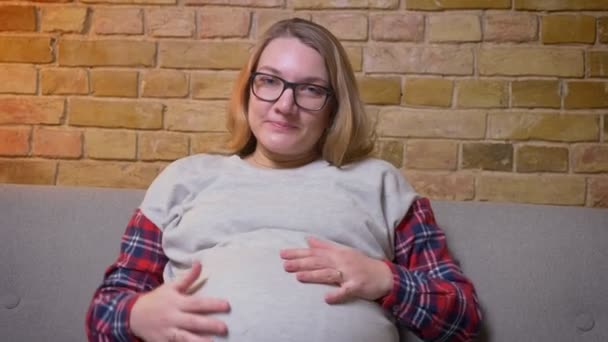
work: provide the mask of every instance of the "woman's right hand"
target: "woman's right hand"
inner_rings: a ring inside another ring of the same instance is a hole
[[[201,263],[195,262],[190,270],[182,278],[172,282],[166,283],[151,291],[140,296],[132,307],[130,315],[130,328],[135,335],[148,342],[165,341],[211,341],[211,336],[227,335],[227,327],[224,322],[208,316],[208,314],[226,312],[230,310],[229,303],[224,300],[213,298],[194,296],[188,294],[188,290],[200,275],[202,268]]]

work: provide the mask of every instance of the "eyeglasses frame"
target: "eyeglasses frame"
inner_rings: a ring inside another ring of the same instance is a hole
[[[334,96],[332,89],[327,87],[312,83],[308,83],[290,82],[278,76],[271,74],[260,72],[252,72],[249,78],[249,87],[256,98],[261,101],[268,102],[275,102],[280,99],[286,89],[291,89],[293,94],[294,99],[294,103],[300,108],[305,110],[314,112],[323,110],[327,104],[329,98]],[[297,86],[301,86],[303,85],[309,85],[317,87],[323,89],[326,93],[325,99],[322,105],[317,109],[310,109],[303,107],[298,103],[297,99],[296,90],[295,92]],[[268,100],[264,99],[257,95],[254,89],[254,78],[259,75],[267,76],[271,77],[276,78],[283,82],[283,88],[277,97],[273,100]]]

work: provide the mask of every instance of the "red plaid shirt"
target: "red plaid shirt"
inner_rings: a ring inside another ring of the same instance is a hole
[[[377,301],[395,316],[399,325],[407,328],[425,341],[472,341],[479,329],[481,316],[474,288],[449,253],[444,232],[437,226],[428,198],[418,198],[412,205],[395,232],[395,260],[385,262],[392,270],[394,282],[392,292]],[[86,328],[89,341],[137,341],[129,326],[129,316],[132,307],[139,295],[155,288],[162,284],[163,269],[168,260],[161,247],[162,231],[137,210],[131,219],[122,238],[120,254],[116,262],[106,270],[103,282],[93,296],[86,318]]]

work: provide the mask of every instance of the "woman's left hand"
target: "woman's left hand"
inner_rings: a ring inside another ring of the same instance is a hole
[[[338,285],[339,288],[326,294],[325,299],[327,303],[332,304],[340,303],[354,297],[370,300],[375,300],[388,294],[393,286],[393,276],[391,270],[383,261],[369,257],[356,249],[313,238],[308,238],[309,248],[300,248],[284,249],[279,253],[284,262],[284,268],[287,272],[294,273],[299,281],[305,283],[314,283]]]

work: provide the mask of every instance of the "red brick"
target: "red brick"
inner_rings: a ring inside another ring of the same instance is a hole
[[[473,199],[475,194],[475,177],[468,173],[456,173],[434,172],[424,171],[420,172],[412,171],[405,171],[405,176],[412,185],[415,190],[420,194],[431,199],[440,200],[455,200],[460,201]]]
[[[604,0],[514,0],[514,8],[517,10],[526,10],[549,11],[587,10],[608,10],[608,1]]]
[[[151,70],[143,74],[142,82],[142,96],[147,97],[184,97],[188,95],[189,89],[189,83],[188,76],[185,72],[171,70],[157,69],[155,70]]]
[[[14,36],[10,36],[6,37],[0,37],[0,62],[43,63],[48,63],[53,61],[52,39],[48,37],[36,37]]]
[[[580,77],[584,76],[584,55],[582,50],[578,49],[547,48],[545,47],[531,47],[484,47],[479,50],[477,62],[478,68],[481,75],[502,75],[515,76],[532,75],[549,76]]]
[[[373,152],[373,156],[377,158],[382,159],[390,163],[397,168],[401,168],[403,165],[404,148],[404,144],[402,140],[392,140],[382,139],[376,141],[375,145],[375,149]]]
[[[422,41],[424,38],[424,16],[421,14],[375,14],[370,16],[371,24],[371,35],[373,40],[382,41]]]
[[[488,116],[488,127],[485,138],[503,140],[540,140],[562,142],[599,141],[599,118],[597,115],[581,114],[557,114],[526,112],[510,112],[506,113],[490,113]]]
[[[408,46],[400,44],[371,46],[365,48],[364,65],[365,72],[388,73],[406,73],[429,74],[460,75],[472,75],[474,62],[472,49],[467,47],[412,46]]]
[[[579,206],[585,203],[585,193],[586,183],[584,177],[569,175],[522,175],[491,173],[489,174],[482,174],[477,180],[477,184],[476,195],[478,200],[487,201],[528,203],[562,205],[575,205]]]
[[[70,125],[79,126],[90,126],[114,128],[157,129],[162,128],[163,105],[159,103],[132,100],[128,101],[111,101],[95,100],[80,98],[72,98],[69,102],[68,116]]]
[[[70,158],[79,158],[82,154],[82,134],[78,131],[55,128],[39,127],[34,130],[33,137],[33,155],[47,157]]]
[[[586,43],[591,44],[595,42],[596,26],[596,22],[595,17],[584,15],[549,15],[542,18],[542,43],[547,44],[574,43]]]
[[[608,17],[600,17],[602,18],[598,18],[598,33],[597,31],[599,42],[602,43],[608,43]]]
[[[451,107],[454,84],[452,80],[440,78],[408,78],[405,83],[403,94],[403,103],[409,105],[422,106]]]
[[[430,110],[420,110],[406,109],[402,107],[384,107],[379,114],[379,120],[377,126],[377,131],[381,136],[388,137],[404,137],[437,138],[443,139],[448,138],[473,139],[479,139],[484,137],[486,133],[486,113],[482,111]]]
[[[576,172],[585,173],[591,173],[608,172],[608,144],[577,144],[572,149],[573,170]]]
[[[92,28],[94,33],[101,34],[121,34],[138,35],[143,33],[143,13],[140,9],[132,8],[107,8],[105,9],[96,9],[93,16],[93,23]]]
[[[151,9],[147,12],[147,29],[149,34],[155,37],[192,37],[195,30],[195,14],[193,9],[187,8],[163,8]]]
[[[230,41],[222,42],[167,41],[159,43],[159,58],[161,67],[170,68],[189,68],[212,69],[239,69],[247,62],[250,52],[250,44],[241,42],[234,42]]]
[[[513,167],[513,145],[508,143],[464,143],[462,146],[462,169],[474,169],[498,171],[511,171]]]
[[[0,183],[32,184],[45,185],[49,185],[54,184],[57,167],[57,162],[45,160],[0,160]]]
[[[37,71],[35,67],[31,65],[25,65],[8,64],[4,65],[0,65],[0,93],[29,94],[35,94],[37,86]]]
[[[608,50],[606,51],[588,51],[587,63],[590,77],[608,77]]]
[[[62,6],[58,7],[46,7],[41,9],[40,30],[43,32],[59,32],[82,33],[84,30],[88,14],[88,9],[85,7],[75,7]]]
[[[41,97],[11,97],[9,98],[0,98],[0,124],[58,124],[62,122],[65,106],[65,101],[61,99]]]
[[[146,41],[120,40],[87,40],[65,39],[59,41],[58,48],[59,52],[58,59],[60,65],[73,66],[152,66],[155,64],[156,45],[154,42]]]
[[[203,11],[199,13],[199,37],[204,38],[210,38],[221,37],[225,38],[232,37],[244,37],[248,36],[250,27],[251,17],[250,11],[242,9],[225,9],[211,9]]]
[[[45,95],[52,94],[87,94],[89,91],[88,75],[86,69],[70,68],[50,68],[48,69],[42,69],[40,75],[41,93]]]
[[[31,129],[28,127],[0,127],[0,155],[7,156],[26,156],[29,152],[29,142]]]
[[[367,40],[368,34],[368,20],[367,15],[356,13],[346,13],[324,12],[320,12],[322,13],[313,15],[313,21],[318,23],[329,29],[339,40],[353,40],[358,41]]]
[[[167,130],[176,131],[201,132],[222,132],[226,131],[226,111],[227,105],[225,101],[173,101],[167,103],[167,108],[165,112],[165,124]]]
[[[435,0],[406,0],[406,8],[409,10],[432,10],[455,9],[504,9],[511,8],[511,0]]]
[[[602,208],[608,208],[608,177],[600,177],[598,178],[592,178],[588,179],[588,184],[587,191],[588,189],[587,204],[588,206]]]
[[[429,42],[471,42],[480,41],[482,37],[480,18],[476,15],[472,14],[440,14],[429,16],[427,26]]]
[[[17,6],[9,5],[7,6],[0,6],[0,31],[36,31],[36,11],[34,6]]]
[[[176,5],[178,0],[80,0],[80,2],[98,4],[96,3],[119,4],[133,4],[135,3],[141,5]]]
[[[457,168],[458,160],[458,143],[453,141],[431,140],[410,140],[407,141],[406,152],[406,168],[411,169],[431,169],[454,170]]]
[[[195,99],[227,99],[230,95],[235,81],[237,77],[237,74],[232,72],[226,73],[211,72],[209,73],[193,73],[191,82],[192,84],[192,97]]]
[[[284,5],[284,0],[185,0],[184,3],[188,5],[222,5],[256,7],[279,7]]]
[[[204,153],[215,152],[219,151],[225,147],[226,143],[229,138],[229,134],[223,133],[200,133],[192,136],[190,146],[190,154]]]
[[[396,9],[399,4],[399,0],[368,0],[364,1],[358,0],[293,0],[292,3],[294,8],[299,10],[306,9],[314,10],[333,9]]]
[[[401,99],[401,79],[398,77],[378,77],[364,76],[362,77],[357,77],[358,88],[360,92],[362,101],[367,104],[399,104]]]
[[[166,160],[171,161],[188,155],[189,145],[189,141],[188,136],[180,133],[162,132],[143,132],[139,134],[138,143],[138,155],[141,160]]]
[[[107,187],[120,188],[147,188],[160,171],[160,165],[149,163],[121,162],[95,161],[60,161],[57,173],[57,185],[82,186]]]
[[[362,62],[363,56],[362,47],[358,46],[351,46],[345,45],[344,47],[347,55],[352,67],[354,72],[358,72],[362,71]]]
[[[508,84],[506,81],[495,79],[467,79],[463,80],[457,81],[457,101],[458,107],[465,108],[493,108],[508,107]]]
[[[608,82],[571,81],[567,83],[567,89],[564,101],[564,107],[569,109],[596,108],[608,108]]]
[[[137,146],[137,137],[135,132],[125,130],[91,129],[86,131],[84,135],[85,145],[85,153],[88,158],[95,159],[133,160],[135,159]]]
[[[542,146],[528,145],[518,147],[516,154],[516,168],[517,172],[568,172],[569,152],[567,147]]]
[[[512,81],[511,104],[512,107],[521,107],[538,108],[542,107],[555,108],[561,108],[561,102],[560,85],[558,80],[521,80],[521,81]]]
[[[510,41],[515,42],[523,42],[535,40],[537,37],[537,33],[538,21],[536,15],[525,13],[501,12],[499,13],[487,13],[484,19],[484,40],[489,41],[506,42]]]
[[[91,88],[93,95],[97,96],[114,97],[137,97],[138,93],[138,72],[129,70],[113,70],[95,69],[91,71]]]

